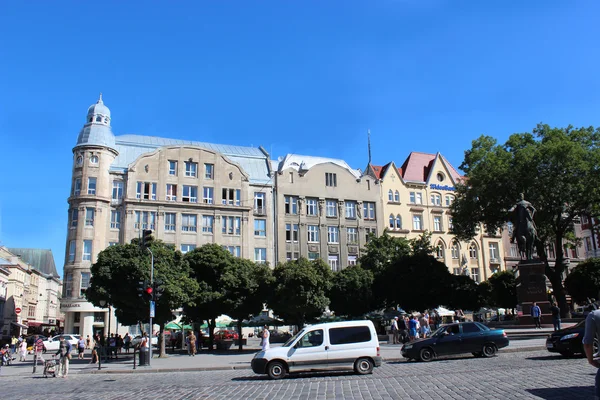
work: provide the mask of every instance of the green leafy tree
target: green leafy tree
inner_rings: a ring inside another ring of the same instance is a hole
[[[457,196],[452,206],[454,230],[460,239],[467,240],[475,236],[476,230],[482,222],[492,232],[503,227],[508,219],[508,210],[513,206],[522,192],[537,210],[535,217],[539,239],[535,246],[538,255],[545,264],[545,272],[551,283],[563,316],[567,316],[569,311],[561,278],[567,267],[562,246],[573,238],[574,220],[581,215],[598,215],[600,203],[600,167],[600,131],[593,128],[554,128],[540,124],[530,133],[512,134],[504,145],[499,145],[493,137],[483,136],[472,142],[472,148],[465,152],[465,158],[460,168],[465,172],[466,184],[457,186]],[[548,262],[547,248],[553,244],[556,257],[554,265]]]
[[[226,250],[221,246],[217,244],[206,244],[185,254],[184,259],[188,264],[191,272],[190,276],[196,283],[199,289],[191,304],[184,305],[184,313],[187,320],[201,324],[205,319],[208,323],[209,343],[209,348],[212,348],[214,341],[214,330],[216,326],[216,318],[226,313],[231,309],[231,305],[226,304],[227,298],[223,277],[228,271],[234,269],[233,265],[236,259]]]
[[[242,338],[242,328],[243,320],[257,314],[263,309],[263,305],[267,302],[273,280],[272,272],[268,265],[255,263],[247,259],[238,258],[234,258],[231,264],[226,267],[220,279],[221,289],[224,291],[223,302],[227,315],[237,320],[237,328],[240,339]],[[242,351],[242,340],[239,340],[239,350]]]
[[[92,264],[90,286],[86,292],[86,298],[95,306],[101,307],[101,301],[114,307],[116,316],[123,325],[134,325],[141,321],[149,322],[149,302],[138,295],[137,289],[140,281],[150,282],[151,259],[149,251],[135,243],[130,244],[111,246],[100,252],[96,263]],[[154,323],[160,325],[162,338],[162,326],[173,319],[173,310],[189,303],[194,296],[197,289],[196,283],[189,278],[189,266],[183,259],[182,254],[171,246],[161,241],[155,240],[150,243],[150,248],[154,255],[154,278],[163,282],[164,293],[156,305]],[[161,341],[161,356],[164,356],[164,341]]]
[[[273,270],[274,282],[274,287],[270,303],[272,310],[288,323],[295,325],[300,329],[304,326],[307,321],[321,316],[330,302],[327,296],[332,283],[332,272],[328,265],[321,259],[310,261],[304,258],[280,264]]]
[[[570,273],[565,280],[564,285],[570,295],[575,302],[579,304],[585,304],[588,299],[598,299],[600,296],[600,258],[591,258],[579,263]]]
[[[491,290],[491,295],[492,305],[496,307],[512,309],[517,305],[518,301],[516,290],[516,281],[514,273],[511,271],[501,271],[503,272],[498,272],[492,275],[488,280]]]
[[[470,277],[463,275],[451,275],[450,273],[448,296],[447,305],[452,308],[459,309],[477,311],[484,305],[484,297],[482,296],[482,292],[477,284]]]
[[[372,289],[374,277],[372,272],[364,269],[360,266],[351,266],[334,274],[332,286],[329,295],[331,302],[329,306],[338,316],[355,317],[359,317],[372,310],[371,308],[373,293]]]
[[[483,282],[479,283],[478,288],[479,294],[482,300],[482,306],[492,307],[493,306],[492,295],[492,289],[490,284],[487,280]]]

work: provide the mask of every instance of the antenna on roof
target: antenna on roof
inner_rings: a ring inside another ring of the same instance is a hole
[[[371,164],[371,150],[370,133],[370,129],[368,129],[368,163]]]

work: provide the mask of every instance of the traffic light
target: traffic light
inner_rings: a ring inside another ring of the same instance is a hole
[[[146,281],[138,281],[137,290],[138,295],[139,297],[143,297],[145,294],[145,290],[147,286]]]
[[[148,246],[153,239],[152,235],[153,231],[151,230],[143,230],[142,235],[142,245],[144,246]]]
[[[138,296],[143,298],[144,301],[149,301],[153,299],[153,289],[148,282],[149,281],[143,280],[145,281],[138,281],[137,292],[138,292]]]
[[[162,281],[158,280],[157,279],[154,283],[153,292],[153,298],[155,302],[158,302],[160,298],[164,292],[164,289]]]

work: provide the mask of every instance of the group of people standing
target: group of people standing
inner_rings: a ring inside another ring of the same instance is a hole
[[[400,344],[420,338],[428,337],[431,333],[433,327],[434,330],[441,323],[441,319],[437,313],[430,315],[427,311],[421,314],[398,316],[394,318],[391,325],[391,329],[393,336],[393,344]]]

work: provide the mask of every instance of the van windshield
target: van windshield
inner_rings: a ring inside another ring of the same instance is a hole
[[[292,343],[300,336],[305,333],[305,329],[303,329],[300,331],[285,342],[282,346],[283,347],[290,347],[291,343]]]

